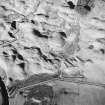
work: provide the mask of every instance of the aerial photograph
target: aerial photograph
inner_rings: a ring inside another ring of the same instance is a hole
[[[105,0],[0,0],[0,105],[105,105]]]

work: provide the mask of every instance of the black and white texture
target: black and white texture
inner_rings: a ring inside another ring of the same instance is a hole
[[[105,105],[105,89],[104,91],[105,85],[105,2],[102,0],[0,0],[0,76],[6,87],[8,92],[9,100],[10,105]]]

